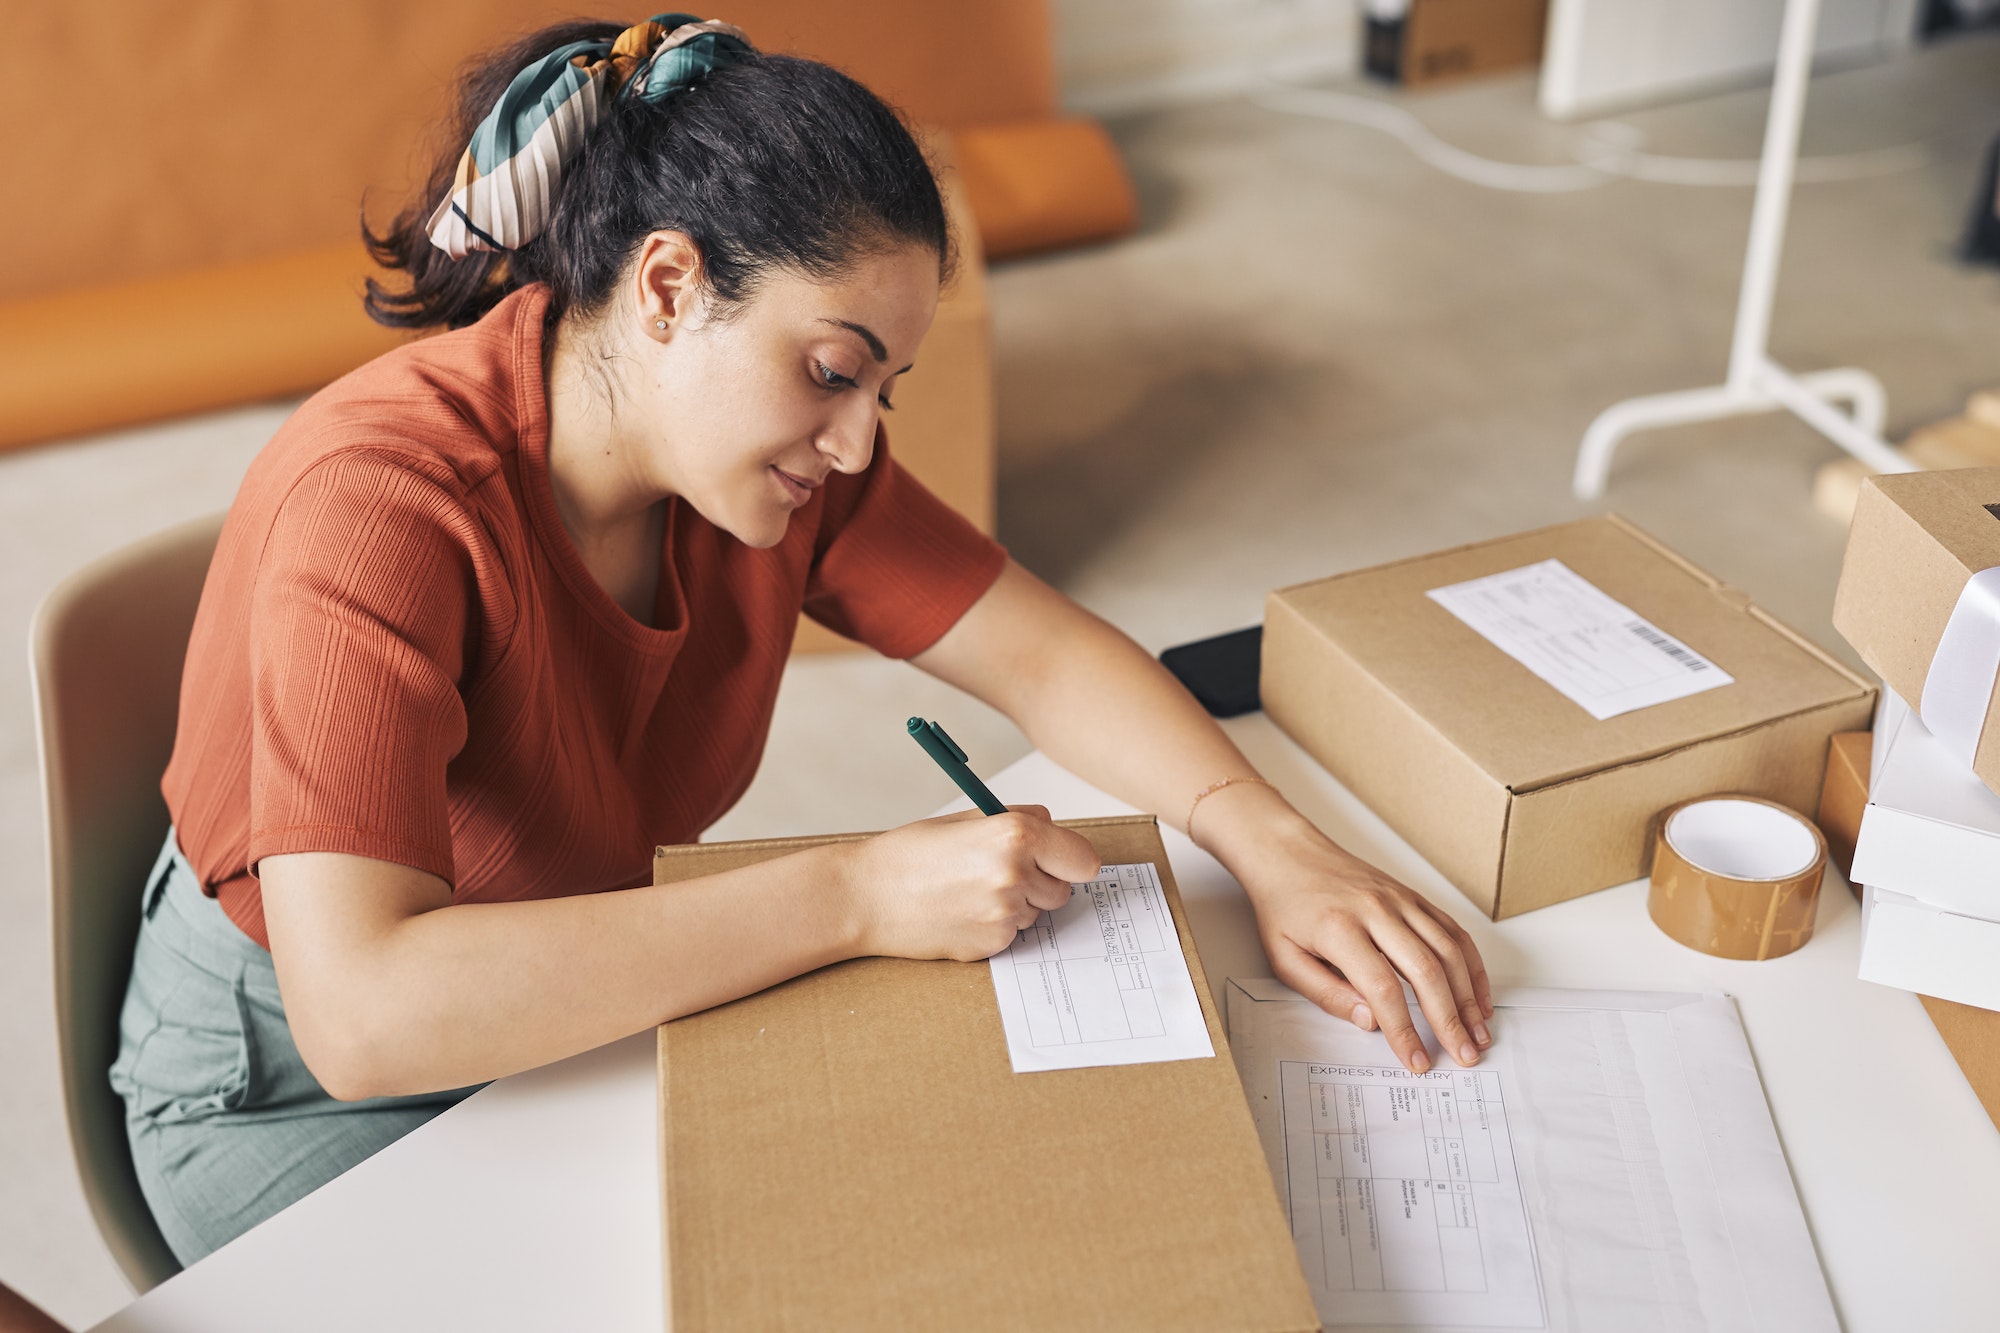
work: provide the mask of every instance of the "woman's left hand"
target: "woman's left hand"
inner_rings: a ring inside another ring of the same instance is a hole
[[[1380,1027],[1401,1062],[1414,1073],[1427,1072],[1431,1062],[1408,1010],[1402,979],[1407,978],[1441,1047],[1462,1065],[1474,1064],[1491,1039],[1486,1020],[1493,1016],[1490,982],[1475,942],[1450,915],[1395,879],[1340,848],[1267,788],[1260,796],[1232,801],[1227,811],[1201,808],[1211,827],[1205,839],[1239,877],[1255,906],[1261,938],[1276,977],[1329,1012],[1369,1029]]]
[[[989,590],[914,664],[1009,714],[1056,763],[1129,802],[1194,824],[1191,834],[1242,882],[1256,907],[1262,939],[1276,976],[1332,1013],[1385,1033],[1398,1058],[1415,1073],[1429,1069],[1429,1058],[1410,1016],[1400,978],[1408,978],[1435,1035],[1460,1063],[1475,1063],[1493,1010],[1484,966],[1469,934],[1418,894],[1338,847],[1269,786],[1203,708],[1157,660],[1118,631],[1011,563]]]

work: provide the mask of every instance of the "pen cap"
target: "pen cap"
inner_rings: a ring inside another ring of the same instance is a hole
[[[928,724],[931,731],[960,762],[969,762],[969,757],[945,731],[939,724],[933,721]]]

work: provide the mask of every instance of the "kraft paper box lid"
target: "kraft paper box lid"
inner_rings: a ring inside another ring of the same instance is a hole
[[[1921,706],[1925,679],[1961,592],[1974,573],[2000,564],[2000,513],[1987,506],[2000,506],[2000,467],[1868,477],[1857,500],[1834,606],[1833,625],[1892,690],[1913,707]],[[1995,726],[1995,705],[1989,701],[1986,725],[1972,766],[1989,787],[2000,792],[2000,726]]]
[[[1108,863],[1153,862],[1167,894],[1216,1053],[1206,1060],[1013,1074],[987,965],[877,958],[851,961],[661,1027],[658,1032],[667,1315],[671,1330],[814,1328],[1313,1330],[1319,1324],[1152,818],[1071,821]],[[667,884],[785,854],[831,839],[799,839],[659,849],[654,881]]]
[[[1267,598],[1261,686],[1266,714],[1495,920],[1632,880],[1647,873],[1656,815],[1677,801],[1726,791],[1761,797],[1800,810],[1811,809],[1821,788],[1830,734],[1866,725],[1875,692],[1871,684],[1615,514],[1486,541],[1283,589]],[[1432,590],[1539,564],[1552,559],[1734,678],[1732,683],[1600,720],[1426,595]]]
[[[1873,688],[1750,602],[1746,595],[1721,583],[1618,516],[1608,515],[1457,548],[1279,590],[1271,600],[1293,612],[1400,699],[1488,775],[1519,794],[1837,702],[1870,698]],[[1722,667],[1736,683],[1598,721],[1425,595],[1432,589],[1530,565],[1554,557],[1609,596]]]

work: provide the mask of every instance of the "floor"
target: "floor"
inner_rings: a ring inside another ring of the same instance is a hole
[[[1619,182],[1575,194],[1501,194],[1440,175],[1384,134],[1230,101],[1149,113],[1114,124],[1145,200],[1145,229],[1121,244],[1005,266],[994,274],[1000,381],[1002,535],[1023,562],[1155,648],[1257,621],[1264,591],[1296,580],[1590,513],[1567,489],[1575,445],[1594,413],[1624,396],[1717,382],[1725,362],[1750,191]],[[37,777],[23,644],[32,607],[65,572],[139,534],[225,505],[246,462],[287,413],[276,404],[0,458],[0,638],[18,646],[0,655],[0,862],[16,866],[0,897],[0,1276],[75,1324],[98,1319],[126,1298],[74,1185],[56,1091]],[[1896,61],[1828,73],[1815,81],[1804,140],[1809,156],[1919,143],[1926,157],[1914,170],[1798,189],[1772,344],[1777,359],[1800,370],[1855,364],[1877,372],[1890,392],[1892,435],[1957,410],[1968,392],[2000,382],[2000,276],[1951,259],[1985,139],[2000,127],[2000,40],[1967,40]],[[1828,618],[1844,531],[1809,505],[1812,472],[1835,452],[1800,424],[1770,416],[1641,436],[1619,456],[1608,503],[1838,652]],[[801,661],[790,670],[761,778],[711,837],[885,826],[921,815],[953,794],[897,733],[910,712],[942,717],[984,770],[1002,766],[1027,750],[1006,720],[893,663],[848,656]],[[1540,119],[1528,76],[1393,98],[1455,145],[1510,162],[1566,162],[1579,130]],[[1659,154],[1739,158],[1756,153],[1765,103],[1751,90],[1623,116]]]

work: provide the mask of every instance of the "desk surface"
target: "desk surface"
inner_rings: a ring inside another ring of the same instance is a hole
[[[1494,924],[1486,921],[1377,819],[1259,715],[1225,724],[1261,770],[1336,838],[1452,909],[1476,937],[1496,983],[1614,989],[1719,990],[1736,996],[1835,1301],[1849,1331],[1992,1327],[1992,1240],[2000,1234],[2000,1133],[1996,1133],[1913,996],[1856,980],[1859,909],[1834,880],[1823,894],[1816,938],[1793,956],[1756,964],[1713,959],[1670,942],[1647,919],[1641,882]],[[496,1083],[113,1316],[100,1330],[205,1333],[471,1327],[500,1331],[566,1327],[654,1333],[663,1328],[651,1033]],[[1166,841],[1209,978],[1269,974],[1246,899],[1218,864],[1169,830]],[[1003,800],[1045,803],[1062,818],[1121,813],[1122,806],[1034,754],[990,783]]]

